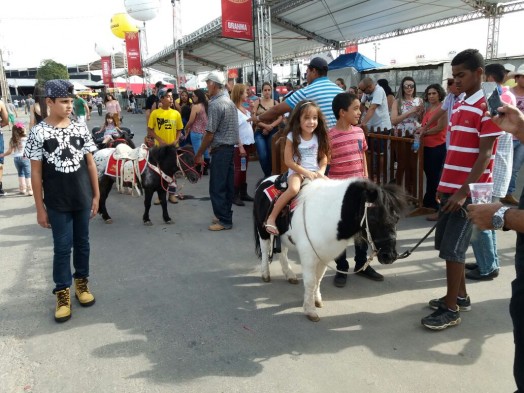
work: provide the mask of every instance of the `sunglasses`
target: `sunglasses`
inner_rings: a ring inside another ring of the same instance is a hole
[[[410,89],[414,88],[414,84],[404,84],[403,87],[406,88],[410,88]]]

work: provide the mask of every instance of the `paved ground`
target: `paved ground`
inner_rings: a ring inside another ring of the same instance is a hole
[[[107,203],[115,223],[107,226],[99,217],[91,222],[91,287],[98,301],[92,308],[82,309],[74,302],[73,319],[61,325],[53,321],[54,301],[51,276],[52,250],[51,232],[37,226],[32,198],[13,196],[0,199],[1,294],[0,301],[0,392],[28,392],[47,393],[70,392],[383,392],[513,392],[512,363],[513,352],[512,329],[508,309],[513,268],[515,234],[499,233],[498,242],[502,268],[500,276],[492,282],[472,283],[467,287],[473,302],[473,311],[463,314],[462,325],[439,332],[426,331],[420,324],[420,318],[428,314],[427,300],[445,294],[444,265],[433,249],[433,235],[409,258],[388,266],[374,266],[387,278],[382,284],[351,276],[345,289],[332,286],[333,273],[328,271],[322,285],[324,303],[319,324],[307,321],[301,310],[303,288],[284,281],[278,264],[271,265],[273,282],[261,283],[253,249],[251,207],[234,207],[234,229],[214,234],[206,230],[212,215],[207,189],[207,177],[195,185],[185,184],[184,192],[195,197],[168,207],[175,225],[162,224],[160,207],[152,207],[152,228],[141,225],[142,199],[112,192]],[[402,219],[398,233],[400,251],[415,244],[430,227],[423,218]],[[3,182],[8,191],[16,192],[17,180],[12,159],[8,157]],[[126,115],[124,125],[132,125],[138,141],[145,131],[143,115]],[[261,173],[256,162],[248,168],[250,190]],[[89,126],[99,125],[103,119],[95,115]],[[292,266],[301,276],[298,263]]]

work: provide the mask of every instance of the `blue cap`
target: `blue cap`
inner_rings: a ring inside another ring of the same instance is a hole
[[[50,80],[45,83],[44,88],[44,96],[52,98],[75,98],[74,85],[66,80],[54,79],[56,80]]]

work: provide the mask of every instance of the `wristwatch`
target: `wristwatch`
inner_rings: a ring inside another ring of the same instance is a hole
[[[504,206],[500,208],[494,213],[494,214],[492,218],[492,225],[495,230],[499,230],[503,229],[504,225],[504,216],[506,212],[511,207]]]

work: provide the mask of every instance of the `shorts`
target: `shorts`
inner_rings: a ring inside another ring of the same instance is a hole
[[[9,115],[8,113],[8,118],[9,122],[14,124],[16,120],[16,119],[14,114],[10,113]]]
[[[4,153],[4,143],[3,134],[4,133],[0,132],[0,154]],[[0,165],[4,164],[4,157],[1,157],[0,160]]]
[[[443,213],[441,209],[439,210],[439,217],[436,228],[435,237],[435,249],[439,251],[439,257],[447,261],[465,263],[467,250],[471,240],[473,224],[468,218],[466,208],[471,203],[471,199],[469,196],[460,210],[450,213]],[[446,203],[452,194],[444,194],[441,199],[440,206],[442,208]]]

